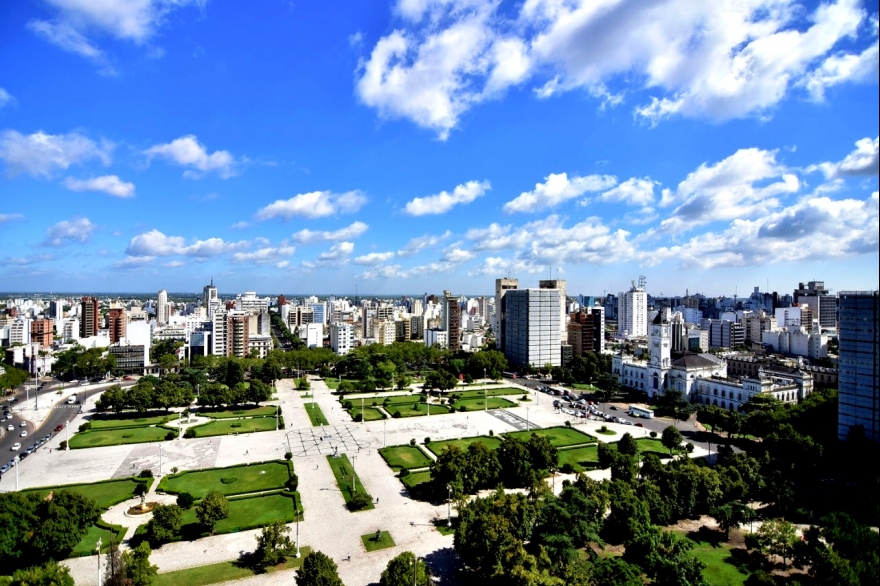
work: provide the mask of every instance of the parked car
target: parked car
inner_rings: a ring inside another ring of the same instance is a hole
[[[3,474],[8,471],[11,467],[9,464],[6,464],[1,467],[0,468],[0,474]]]
[[[134,379],[130,376],[125,376],[124,375],[123,380],[128,381],[130,381]]]
[[[31,445],[26,451],[27,454],[29,454],[33,453],[36,449],[36,445]]]
[[[11,450],[13,451],[17,451],[20,450],[21,446],[21,443],[17,442],[11,446]]]
[[[63,430],[64,428],[64,424],[60,424],[56,426],[54,430],[55,432],[59,432]]]
[[[644,427],[644,424],[640,422],[636,423],[635,422],[635,426],[640,427]]]
[[[50,438],[51,440],[52,435],[53,434],[49,433],[44,436],[42,441],[48,441]]]
[[[612,410],[617,410],[617,407],[613,405],[612,404],[609,408]]]

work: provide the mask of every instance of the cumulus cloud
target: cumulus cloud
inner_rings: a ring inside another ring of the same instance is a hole
[[[76,219],[62,221],[55,224],[48,229],[43,244],[47,246],[56,247],[60,247],[70,243],[82,243],[86,242],[94,231],[96,227],[88,218],[74,218]]]
[[[111,264],[111,268],[118,269],[127,269],[140,268],[149,264],[155,260],[155,256],[126,256],[125,258]]]
[[[820,171],[829,179],[851,177],[862,177],[877,176],[880,171],[880,156],[878,152],[880,148],[880,138],[876,137],[872,139],[866,137],[855,142],[856,148],[841,161],[837,162],[824,162],[808,167],[807,172]]]
[[[446,250],[442,258],[443,262],[458,264],[472,260],[476,258],[476,254],[471,251],[463,249],[457,246],[454,246],[447,250]]]
[[[101,67],[101,73],[108,75],[115,73],[115,69],[110,64],[105,53],[96,46],[82,33],[68,23],[64,22],[55,22],[40,20],[33,20],[28,23],[28,28],[39,37],[65,51],[77,54],[90,60]]]
[[[452,232],[447,231],[441,235],[425,235],[411,239],[404,247],[397,251],[398,257],[410,257],[426,249],[434,247],[451,236]]]
[[[646,206],[652,204],[654,200],[654,187],[658,183],[647,177],[645,178],[632,178],[601,194],[600,200],[608,202],[623,202],[631,205]]]
[[[27,173],[35,177],[50,178],[57,170],[66,170],[71,166],[95,159],[106,165],[110,164],[113,144],[107,141],[96,142],[75,132],[59,135],[47,134],[41,131],[26,136],[14,130],[7,130],[0,133],[0,157],[5,163],[9,174]]]
[[[143,152],[151,160],[157,157],[177,165],[188,168],[184,173],[185,178],[198,178],[209,172],[217,172],[220,177],[225,179],[236,175],[238,162],[228,151],[219,150],[209,154],[204,145],[200,144],[194,135],[186,135],[164,144],[154,145]]]
[[[442,214],[447,212],[457,205],[471,203],[478,197],[484,195],[486,191],[492,189],[489,181],[468,181],[467,183],[456,186],[452,193],[442,190],[439,194],[415,198],[407,203],[405,207],[405,212],[414,216],[434,214]]]
[[[320,254],[318,258],[319,261],[336,261],[348,256],[354,251],[354,242],[339,242],[335,244],[327,251]]]
[[[508,213],[525,212],[533,212],[553,207],[589,192],[605,190],[616,184],[616,178],[608,175],[591,175],[583,177],[578,176],[568,177],[567,173],[560,173],[547,176],[544,183],[537,183],[534,190],[523,193],[503,206],[504,211]]]
[[[386,262],[396,257],[396,252],[374,252],[356,257],[353,261],[355,264],[371,266]]]
[[[211,257],[248,247],[247,241],[233,242],[227,242],[220,238],[211,238],[204,240],[198,240],[188,245],[184,237],[178,236],[168,236],[154,228],[153,230],[134,236],[130,241],[125,254],[132,256],[168,256],[179,255],[200,258]]]
[[[4,88],[0,87],[0,108],[4,108],[3,107],[14,102],[14,99]]]
[[[365,222],[356,221],[350,225],[334,231],[314,231],[307,229],[301,230],[292,235],[292,239],[297,242],[303,244],[313,244],[331,241],[351,240],[360,236],[368,230],[368,226]]]
[[[663,190],[660,205],[664,207],[676,206],[670,217],[661,222],[660,231],[679,233],[712,221],[721,221],[767,214],[781,205],[779,196],[795,193],[801,188],[799,179],[776,161],[776,151],[749,148],[740,150],[723,160],[712,165],[704,164],[690,174],[673,190]]]
[[[12,221],[24,219],[24,215],[19,213],[0,213],[0,224]]]
[[[380,265],[366,270],[358,276],[360,278],[368,280],[385,279],[408,279],[414,277],[420,277],[426,275],[434,275],[440,273],[448,273],[456,269],[458,263],[453,263],[444,261],[440,261],[412,267],[407,269],[398,264],[390,265]]]
[[[353,213],[359,210],[367,201],[366,197],[361,191],[355,190],[339,194],[328,191],[316,191],[297,195],[287,200],[278,200],[258,210],[256,214],[256,220],[266,220],[276,218],[287,220],[296,216],[308,218],[324,217],[337,214]]]
[[[113,196],[123,198],[134,197],[135,185],[130,182],[125,182],[115,175],[106,175],[83,180],[67,177],[64,182],[65,187],[73,191],[101,191]]]
[[[592,0],[525,0],[512,15],[495,0],[470,0],[466,2],[414,0],[398,3],[395,12],[400,20],[390,33],[380,38],[358,69],[356,91],[361,100],[385,118],[406,118],[446,139],[468,109],[499,96],[511,87],[533,80],[535,94],[543,98],[578,89],[598,99],[603,107],[620,104],[628,90],[651,93],[649,101],[634,108],[635,115],[654,124],[672,115],[723,120],[767,114],[794,91],[801,88],[817,99],[829,85],[877,79],[876,25],[866,34],[868,14],[859,0],[839,0],[822,4],[809,13],[793,0],[767,0],[700,2],[689,0],[626,1],[599,3]]]
[[[252,252],[236,252],[233,256],[234,260],[240,262],[250,262],[260,264],[279,262],[281,258],[292,255],[295,251],[295,247],[289,246],[280,246],[276,247],[267,247],[261,248]]]

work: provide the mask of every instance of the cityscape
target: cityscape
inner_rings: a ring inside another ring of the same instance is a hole
[[[200,586],[212,584],[327,586],[605,586],[854,585],[880,582],[880,418],[880,66],[880,11],[867,0],[658,0],[379,0],[346,4],[196,0],[39,0],[3,7],[0,79],[0,454],[0,551],[0,584],[14,586]]]

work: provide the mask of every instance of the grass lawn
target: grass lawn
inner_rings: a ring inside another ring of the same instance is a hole
[[[288,523],[295,521],[294,514],[294,499],[287,494],[276,493],[270,495],[242,498],[234,498],[229,500],[228,517],[218,522],[215,526],[215,534],[229,533],[264,526],[274,521],[279,520]],[[196,506],[184,511],[182,516],[181,533],[184,539],[191,540],[209,535],[198,522],[196,515]],[[299,508],[301,521],[303,513],[302,505],[298,493],[294,493]]]
[[[552,446],[559,448],[581,444],[596,443],[596,438],[573,428],[565,427],[556,427],[527,431],[509,432],[504,435],[519,439],[526,442],[533,433],[541,437],[547,437]]]
[[[304,407],[313,426],[329,425],[328,421],[321,410],[320,406],[316,403],[306,403]]]
[[[90,431],[75,434],[69,441],[70,448],[83,448],[163,441],[171,429],[159,427],[136,427],[130,428]]]
[[[363,417],[363,420],[368,421],[380,420],[383,418],[383,414],[378,409],[371,407],[365,407],[362,412],[361,407],[356,407],[349,410],[350,414],[353,420],[357,414],[362,413]]]
[[[697,531],[685,534],[692,539],[696,544],[692,550],[696,557],[707,566],[703,570],[703,575],[707,582],[712,585],[737,586],[742,586],[749,575],[749,570],[739,567],[743,565],[734,561],[733,552],[746,553],[742,549],[738,550],[728,543],[723,542],[709,541],[700,538],[702,532]],[[722,538],[722,534],[718,532],[711,537]],[[685,535],[682,531],[675,531],[681,535]]]
[[[477,398],[463,399],[456,401],[453,405],[453,409],[457,411],[463,406],[467,407],[467,411],[479,411],[484,409],[488,402],[488,409],[515,407],[516,403],[501,397],[489,397],[487,401],[482,397]]]
[[[275,431],[277,426],[275,417],[256,417],[258,418],[234,419],[221,419],[191,428],[197,437],[206,437],[222,435],[230,435],[242,433],[269,431]]]
[[[394,395],[383,399],[382,403],[387,409],[395,405],[410,405],[416,403],[420,403],[422,396],[420,395]],[[354,403],[358,402],[361,399],[350,399]],[[365,402],[369,403],[372,400],[365,398]]]
[[[353,489],[356,488],[357,492],[366,492],[360,480],[354,472],[353,467],[346,454],[343,454],[338,457],[327,456],[328,461],[335,477],[338,486],[346,503],[350,501],[354,493]],[[370,505],[363,510],[367,510],[374,509],[373,500],[370,496]]]
[[[361,536],[361,539],[367,552],[370,552],[395,546],[395,543],[388,531],[381,531],[378,535],[378,540],[376,533],[373,533]]]
[[[399,412],[402,418],[423,416],[432,415],[430,416],[447,414],[451,411],[446,406],[431,404],[429,408],[426,403],[410,403],[408,404],[394,404],[385,406],[385,409],[394,417],[395,412]]]
[[[434,441],[426,445],[434,454],[439,455],[446,446],[451,445],[456,445],[463,450],[467,450],[467,448],[471,443],[478,442],[482,443],[489,449],[495,449],[502,443],[499,438],[492,436],[473,436],[475,437],[463,438],[454,440]]]
[[[485,393],[488,397],[507,395],[520,395],[527,394],[531,391],[509,387],[502,388],[496,388],[486,389]],[[458,395],[460,399],[479,398],[483,398],[485,392],[481,389],[479,390],[454,391],[454,394]]]
[[[389,466],[396,471],[403,467],[410,469],[419,468],[430,466],[432,460],[421,451],[418,447],[412,446],[397,446],[379,449],[379,452]]]
[[[147,414],[129,413],[122,413],[117,415],[99,415],[90,420],[92,430],[99,430],[134,427],[144,427],[152,425],[160,425],[179,417],[176,413],[172,414],[157,415],[151,416]]]
[[[240,406],[233,410],[228,409],[216,411],[212,410],[199,409],[197,413],[198,415],[214,419],[226,419],[242,417],[274,417],[277,408],[274,406],[257,406],[250,405],[246,406]]]
[[[134,496],[134,490],[138,483],[135,479],[128,478],[105,482],[49,487],[30,489],[21,492],[29,493],[33,492],[46,496],[49,491],[68,490],[94,500],[98,508],[103,511]],[[140,483],[144,483],[149,487],[154,479],[143,478]]]
[[[205,586],[211,584],[231,581],[253,576],[255,572],[235,561],[227,561],[159,574],[152,580],[152,586],[178,586],[182,584],[189,586]],[[308,547],[300,547],[301,558],[290,557],[285,563],[275,567],[268,568],[268,572],[298,568],[306,557],[312,550]]]
[[[594,392],[602,390],[590,384],[580,383],[576,383],[570,386],[573,388],[579,390]]]
[[[598,459],[597,444],[587,446],[569,449],[559,450],[558,454],[559,456],[558,462],[560,467],[566,464],[570,464],[575,471],[579,472],[587,469],[591,469],[598,466]]]
[[[127,528],[119,525],[106,525],[111,528],[109,529],[96,525],[92,525],[88,530],[86,534],[76,546],[70,551],[70,557],[77,557],[91,555],[95,555],[98,538],[102,540],[101,552],[105,552],[109,550],[111,543],[111,536],[115,544],[120,544],[126,532]]]
[[[456,529],[457,525],[457,517],[453,517],[451,521],[451,525],[450,527],[446,519],[434,519],[433,522],[434,527],[444,536],[453,535]]]
[[[662,458],[669,458],[670,456],[669,451],[662,443],[659,439],[647,438],[640,438],[635,441],[639,448],[640,453],[644,454],[649,453],[655,453]],[[678,453],[684,453],[684,448],[678,450]]]
[[[213,490],[225,495],[249,493],[283,488],[290,477],[287,462],[271,461],[262,464],[242,465],[224,468],[184,472],[163,477],[157,489],[174,494],[189,492],[198,500]]]
[[[403,484],[409,488],[411,488],[422,483],[429,482],[431,478],[430,471],[426,470],[425,471],[413,472],[406,476],[400,479]]]

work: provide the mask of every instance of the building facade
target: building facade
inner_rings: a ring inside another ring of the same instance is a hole
[[[839,293],[839,318],[838,433],[840,440],[845,440],[854,426],[863,427],[865,437],[874,441],[880,441],[880,374],[880,336],[880,297],[876,291],[852,292],[847,291]]]
[[[80,308],[80,338],[85,338],[97,335],[99,327],[99,316],[98,301],[96,297],[82,297]]]
[[[634,284],[629,291],[620,293],[618,297],[618,332],[621,337],[643,337],[647,335],[647,294],[641,282],[638,286]]]
[[[561,366],[561,344],[559,338],[560,307],[562,303],[561,292],[557,289],[517,289],[507,291],[504,297],[505,309],[505,355],[513,365],[542,367],[547,364],[554,366]]]

